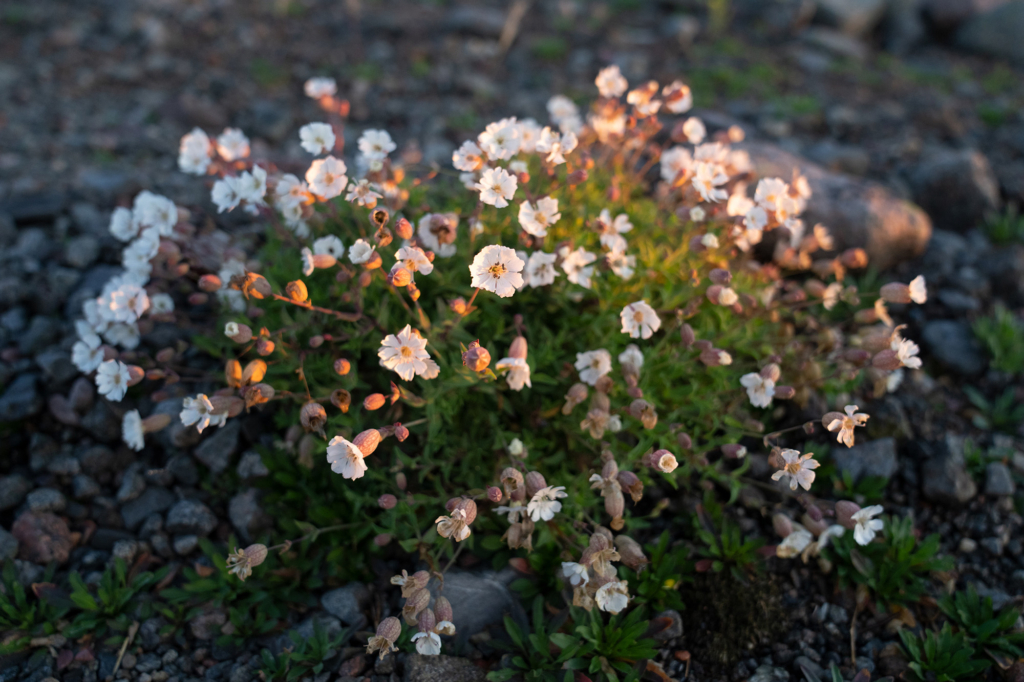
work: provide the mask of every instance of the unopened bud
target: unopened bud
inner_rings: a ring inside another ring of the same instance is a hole
[[[791,399],[795,396],[796,392],[794,387],[786,385],[780,385],[775,387],[774,399],[787,400]]]
[[[215,292],[221,288],[222,282],[218,276],[213,274],[207,274],[200,277],[198,284],[200,290],[209,293]]]
[[[195,306],[199,306],[204,305],[208,302],[209,298],[208,294],[201,292],[194,292],[189,295],[188,300],[189,304]]]
[[[747,453],[747,449],[745,446],[738,444],[728,444],[721,446],[723,456],[729,459],[742,459]]]
[[[285,288],[286,295],[292,300],[301,303],[306,302],[308,298],[308,291],[306,285],[301,280],[297,280],[288,283]]]
[[[778,381],[781,375],[781,369],[779,365],[775,363],[770,363],[762,368],[759,373],[762,378],[773,381],[773,383]]]
[[[401,491],[405,491],[407,487],[407,478],[404,472],[398,471],[395,476],[395,483],[397,488]]]
[[[496,504],[501,502],[502,498],[502,493],[501,489],[495,486],[491,486],[487,488],[487,496],[489,501]]]
[[[773,515],[772,520],[773,527],[776,533],[783,539],[789,536],[794,531],[793,523],[789,516],[781,513],[777,513]]]
[[[372,274],[366,271],[364,271],[359,274],[358,280],[357,280],[360,288],[366,288],[371,284],[372,280]]]
[[[388,283],[398,288],[405,287],[412,282],[412,273],[401,264],[395,264],[389,273],[387,279]]]
[[[405,217],[399,219],[395,226],[395,231],[399,238],[406,240],[412,239],[413,233],[413,226]]]
[[[709,272],[709,279],[714,283],[720,285],[728,285],[732,279],[731,273],[727,270],[720,268],[715,268]]]
[[[567,182],[570,186],[578,185],[584,182],[588,179],[588,172],[584,169],[577,169],[568,175]]]
[[[683,432],[678,434],[676,439],[678,444],[681,449],[688,450],[692,448],[692,440],[688,433]]]
[[[692,327],[687,323],[683,323],[680,330],[680,336],[682,345],[684,349],[689,349],[696,341],[695,333]]]
[[[171,362],[174,358],[176,354],[175,350],[172,348],[164,348],[157,352],[156,356],[156,360],[161,363],[167,363]]]
[[[509,350],[509,356],[518,359],[526,359],[528,351],[528,343],[524,336],[517,336],[512,343]]]
[[[643,424],[645,429],[652,429],[656,426],[658,418],[655,408],[645,400],[641,399],[636,399],[629,405],[629,412],[631,416],[640,420]]]
[[[480,346],[478,341],[474,341],[462,355],[463,364],[472,371],[477,372],[485,370],[490,365],[491,357],[487,349]]]
[[[351,365],[350,361],[344,358],[339,358],[334,361],[333,367],[336,374],[343,376],[348,374],[351,369]]]
[[[381,547],[385,547],[390,543],[392,539],[392,535],[388,533],[382,533],[375,536],[373,541],[376,546]]]
[[[620,555],[622,563],[639,573],[646,567],[649,561],[644,554],[641,546],[636,541],[629,537],[624,535],[617,535],[614,540],[614,544]]]
[[[351,393],[345,389],[337,389],[331,393],[331,401],[334,406],[340,409],[343,413],[347,413],[351,404]]]
[[[547,487],[546,481],[543,475],[536,471],[531,471],[526,474],[525,479],[525,484],[526,496],[531,499],[535,496],[538,491]]]
[[[379,393],[375,393],[367,396],[364,400],[363,405],[364,409],[372,411],[379,409],[385,405],[386,399],[384,395]]]
[[[884,349],[874,356],[871,363],[873,367],[880,370],[891,371],[901,367],[902,363],[898,355],[897,351],[890,349]]]
[[[862,367],[867,364],[871,357],[870,351],[858,348],[851,348],[844,351],[843,356],[846,360],[855,366]]]
[[[352,442],[363,453],[364,457],[372,454],[381,441],[381,434],[375,429],[369,429],[362,432],[355,437]]]
[[[409,437],[410,433],[407,427],[404,426],[400,423],[396,423],[393,428],[394,428],[394,433],[396,438],[399,442],[403,442]]]
[[[133,365],[129,365],[127,366],[129,377],[127,384],[129,386],[134,386],[141,382],[145,377],[145,371],[140,367]]]
[[[836,503],[835,508],[837,523],[845,528],[852,530],[856,526],[856,522],[852,518],[860,509],[859,505],[851,501],[842,500]]]
[[[449,306],[452,311],[459,315],[465,315],[468,310],[467,303],[464,298],[458,297],[450,302]]]
[[[275,347],[275,343],[267,337],[262,337],[257,340],[255,348],[258,354],[265,357],[273,353]]]
[[[394,508],[397,504],[397,499],[394,495],[390,494],[384,494],[379,497],[377,502],[379,507],[382,509],[389,510]]]
[[[232,321],[225,324],[224,335],[237,343],[247,343],[252,339],[253,335],[252,330],[249,326]]]

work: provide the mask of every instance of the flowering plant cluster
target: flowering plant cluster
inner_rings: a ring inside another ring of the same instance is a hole
[[[340,545],[350,556],[386,551],[426,568],[394,579],[406,601],[402,614],[421,653],[436,654],[454,629],[450,603],[427,590],[463,549],[506,559],[542,551],[560,558],[560,576],[574,606],[617,615],[632,603],[628,573],[638,574],[648,561],[636,539],[645,486],[705,484],[735,491],[748,447],[763,441],[782,491],[811,490],[818,464],[812,453],[781,447],[788,431],[815,432],[813,423],[765,435],[767,425],[808,404],[813,395],[870,397],[898,387],[905,368],[921,367],[917,345],[901,336],[886,307],[926,300],[924,279],[860,292],[850,273],[868,264],[860,248],[836,253],[826,225],[806,226],[800,218],[811,192],[804,177],[755,179],[738,127],[710,134],[701,119],[687,115],[693,100],[685,83],[629,85],[615,66],[597,75],[598,98],[585,112],[563,95],[548,102],[549,125],[509,117],[495,122],[453,152],[452,169],[423,168],[414,148],[401,152],[385,130],[365,130],[346,160],[344,117],[348,109],[330,78],[308,81],[305,92],[319,102],[326,120],[303,125],[297,136],[311,160],[304,172],[291,173],[253,155],[247,136],[233,128],[214,138],[198,128],[181,138],[179,168],[206,180],[217,212],[245,211],[268,225],[261,243],[225,232],[164,197],[145,192],[111,218],[111,232],[125,243],[124,272],[84,307],[73,359],[113,404],[142,391],[156,400],[181,397],[180,422],[203,433],[251,411],[274,416],[294,487],[269,498],[296,517],[281,522],[351,522]],[[849,528],[862,546],[875,540],[881,509],[802,496],[804,523],[777,517],[778,557],[812,556]],[[190,368],[187,346],[143,352],[139,338],[160,322],[184,325],[205,333],[193,342],[224,369]],[[850,447],[869,416],[848,405],[821,417],[821,426]],[[138,451],[168,419],[124,411],[124,441]],[[383,618],[368,648],[383,655],[395,648],[402,621]],[[268,556],[260,544],[233,554],[232,569],[242,580]],[[332,504],[314,510],[304,489],[326,492]]]

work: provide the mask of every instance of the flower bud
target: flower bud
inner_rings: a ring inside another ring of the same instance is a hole
[[[781,513],[777,513],[773,515],[772,520],[773,527],[776,533],[782,538],[788,537],[794,531],[793,523],[789,516]]]
[[[211,293],[215,292],[221,288],[222,282],[218,276],[213,274],[207,274],[200,277],[198,284],[199,289],[204,292]]]
[[[307,402],[300,411],[300,423],[306,432],[316,432],[323,436],[323,428],[326,423],[327,417],[326,411],[320,403],[312,402]]]
[[[381,255],[375,250],[371,255],[369,259],[364,263],[364,269],[369,270],[377,269],[381,267],[383,263]]]
[[[680,330],[681,343],[684,349],[689,349],[696,341],[695,333],[691,326],[687,323],[683,323]]]
[[[301,280],[297,280],[288,283],[285,288],[286,295],[292,300],[301,303],[306,302],[308,298],[308,291],[306,285]]]
[[[721,285],[728,285],[732,279],[731,273],[727,270],[720,268],[714,268],[709,274],[709,279],[716,284]]]
[[[267,337],[262,337],[257,340],[255,348],[258,354],[264,357],[272,354],[275,348],[275,343]]]
[[[827,413],[822,417],[821,422],[823,426],[827,429],[831,423],[837,420],[842,420],[847,416],[842,413],[833,411]]]
[[[167,414],[154,414],[142,420],[142,427],[143,433],[155,433],[165,428],[170,424],[171,416]]]
[[[509,350],[509,357],[520,359],[526,359],[528,351],[528,343],[524,336],[517,336],[512,343]]]
[[[413,225],[404,217],[398,220],[395,226],[395,231],[399,238],[406,240],[411,239],[413,235]]]
[[[614,544],[620,555],[622,563],[638,573],[642,571],[647,565],[649,561],[644,554],[642,548],[636,541],[629,537],[624,535],[617,535],[614,540]]]
[[[394,431],[396,439],[400,442],[404,442],[408,438],[410,434],[408,428],[399,423],[396,422],[394,426]]]
[[[396,264],[389,273],[387,279],[388,283],[398,288],[405,287],[412,282],[412,273],[401,264]]]
[[[775,392],[774,399],[787,400],[791,399],[795,396],[796,392],[794,387],[786,385],[780,385],[775,387]]]
[[[902,366],[902,362],[898,356],[897,351],[890,349],[884,349],[875,355],[872,359],[871,365],[879,370],[891,371],[897,369]]]
[[[335,373],[341,376],[347,375],[351,369],[351,365],[350,361],[344,358],[339,358],[334,361],[333,366]]]
[[[337,260],[335,256],[328,254],[314,254],[311,259],[313,265],[315,269],[324,269],[332,267],[337,264]]]
[[[880,292],[882,298],[888,303],[905,304],[912,302],[909,286],[902,283],[894,282],[882,286]]]
[[[343,413],[347,413],[351,404],[351,393],[345,389],[337,389],[331,393],[331,401],[334,406],[340,409]]]
[[[421,294],[420,290],[417,288],[414,282],[410,282],[406,288],[408,294],[413,301],[416,301],[420,298]]]
[[[324,336],[318,334],[313,336],[308,340],[308,344],[310,348],[319,348],[323,344],[325,340]]]
[[[588,389],[586,384],[580,383],[575,383],[569,390],[565,397],[566,402],[562,409],[562,413],[566,415],[571,413],[575,406],[583,402],[588,397]]]
[[[363,453],[364,457],[372,454],[381,441],[381,434],[375,429],[369,429],[360,433],[353,439],[352,443]]]
[[[449,306],[452,311],[459,315],[465,315],[468,311],[467,303],[464,298],[458,297],[449,303]]]
[[[453,611],[450,601],[442,595],[435,600],[434,611],[436,618],[439,622],[446,621],[451,622],[453,618]]]
[[[136,385],[142,381],[145,377],[145,372],[141,367],[134,365],[128,365],[127,367],[129,375],[127,385],[132,386]]]
[[[383,407],[386,401],[385,396],[379,393],[369,394],[364,400],[363,407],[368,410],[374,411]]]
[[[491,361],[491,357],[487,349],[480,346],[478,341],[474,341],[462,355],[462,359],[465,366],[472,371],[476,372],[480,372],[486,369]]]
[[[778,381],[781,375],[781,369],[777,363],[770,363],[762,368],[759,373],[762,378],[770,380],[774,383]]]
[[[252,330],[249,326],[232,321],[226,323],[224,332],[226,336],[237,343],[247,343],[253,338]]]
[[[856,522],[852,518],[860,509],[859,505],[851,501],[842,500],[836,503],[835,508],[837,523],[845,528],[852,530],[856,526]]]
[[[254,359],[247,364],[242,372],[241,383],[246,386],[254,384],[260,383],[266,374],[267,366],[265,362],[258,359]]]
[[[419,615],[417,626],[420,632],[432,632],[437,622],[434,614],[432,610],[426,607]]]
[[[525,479],[525,484],[526,496],[532,499],[535,494],[540,490],[547,487],[546,481],[543,475],[536,471],[531,471],[526,474]]]
[[[724,457],[730,459],[742,459],[747,453],[747,449],[745,446],[738,444],[727,444],[720,447]]]
[[[245,407],[248,409],[256,405],[266,403],[275,396],[275,390],[270,384],[260,383],[246,388],[244,394]]]
[[[827,289],[826,285],[821,281],[817,279],[810,279],[804,283],[804,291],[809,295],[815,298],[819,299],[823,298]]]
[[[868,263],[868,257],[864,249],[858,248],[852,248],[845,251],[840,255],[839,259],[844,266],[849,269],[862,269],[866,267]]]
[[[377,499],[378,506],[382,509],[389,510],[394,508],[397,504],[397,498],[391,494],[383,494]]]
[[[862,367],[867,364],[871,357],[870,352],[864,349],[858,348],[850,348],[844,351],[843,356],[850,363],[857,367]]]
[[[208,294],[200,292],[192,292],[188,297],[188,301],[190,305],[197,306],[205,305],[208,302],[209,298]]]
[[[407,478],[404,472],[400,471],[396,473],[395,478],[396,487],[401,491],[405,491],[407,487]]]
[[[721,295],[725,287],[716,284],[711,286],[706,290],[705,295],[710,302],[716,305],[721,304]]]
[[[692,446],[692,440],[688,433],[682,432],[677,435],[677,442],[680,448],[685,450],[689,450]]]
[[[502,498],[502,493],[501,489],[495,486],[491,486],[487,488],[487,496],[489,501],[496,504],[501,502]]]
[[[606,513],[613,519],[621,519],[624,512],[624,498],[620,488],[613,488],[605,491],[604,500]]]
[[[584,169],[581,168],[574,171],[567,176],[567,183],[571,186],[579,185],[588,179],[588,172]]]
[[[816,504],[811,504],[807,507],[806,512],[810,518],[816,521],[820,521],[824,518],[820,508]]]
[[[387,546],[391,542],[392,538],[391,534],[387,533],[382,533],[375,536],[373,541],[376,546],[381,547]]]
[[[364,271],[359,274],[358,283],[361,288],[365,288],[369,286],[372,281],[372,276],[368,271]]]

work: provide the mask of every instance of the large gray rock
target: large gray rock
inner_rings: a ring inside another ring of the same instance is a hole
[[[921,333],[927,356],[932,357],[950,369],[962,375],[971,376],[978,375],[985,369],[986,360],[981,348],[969,324],[960,320],[932,320],[927,323]]]
[[[1019,62],[1024,62],[1024,42],[1020,38],[1024,33],[1024,2],[1010,2],[991,11],[975,15],[960,27],[956,35],[956,44],[963,48],[989,55],[1008,59]]]
[[[229,518],[232,524],[238,532],[242,540],[247,543],[252,542],[259,534],[272,528],[273,520],[261,507],[259,501],[260,495],[257,489],[251,488],[243,492],[236,494],[230,501],[228,511]]]
[[[230,463],[232,457],[238,449],[241,421],[237,419],[227,421],[225,426],[212,429],[214,433],[207,435],[194,452],[194,456],[210,469],[211,473],[217,474],[225,470]]]
[[[456,627],[458,641],[463,642],[494,624],[502,622],[505,615],[509,615],[522,625],[526,625],[525,615],[519,602],[511,593],[507,585],[519,575],[513,569],[508,568],[500,572],[488,571],[463,571],[451,570],[445,575],[443,595],[451,602],[453,613],[453,622]],[[439,582],[432,580],[429,586],[432,596],[438,597]]]
[[[886,0],[816,0],[818,11],[816,18],[820,18],[830,25],[834,26],[844,33],[853,36],[863,36],[871,31],[879,22],[885,14],[887,5]]]
[[[735,146],[748,152],[757,177],[779,177],[789,181],[795,168],[804,174],[813,192],[803,216],[806,225],[824,224],[833,236],[838,250],[856,247],[865,248],[873,267],[886,269],[898,263],[918,256],[925,250],[932,231],[930,218],[918,207],[898,198],[879,184],[828,171],[814,163],[794,155],[773,144],[759,142],[746,142]]]
[[[32,487],[31,483],[25,476],[18,474],[12,474],[0,478],[0,511],[12,508],[20,504]]]
[[[992,10],[1008,3],[1011,0],[924,0],[922,9],[929,22],[940,32],[948,32],[958,27],[968,20],[975,16]]]
[[[921,466],[922,493],[926,499],[939,504],[954,505],[961,505],[967,502],[977,494],[977,485],[965,468],[964,455],[964,438],[953,434],[947,434],[944,440],[920,443],[919,445],[927,457]]]
[[[321,604],[326,611],[340,620],[347,625],[351,625],[361,628],[365,625],[366,619],[363,611],[369,600],[370,594],[366,586],[360,583],[354,582],[325,593],[321,598]]]
[[[836,448],[832,452],[837,468],[842,472],[849,472],[854,482],[865,476],[881,476],[887,479],[891,478],[898,469],[896,442],[894,438],[883,438],[872,441],[858,443],[851,448]]]
[[[43,408],[43,400],[38,391],[36,374],[26,373],[18,376],[8,385],[0,398],[0,422],[21,420],[36,414]]]
[[[124,505],[121,509],[121,513],[125,527],[133,530],[142,524],[150,515],[163,513],[175,503],[175,496],[169,491],[163,488],[155,487],[150,487],[136,499]]]
[[[1015,483],[1012,475],[1007,465],[1001,462],[991,462],[986,467],[986,475],[984,491],[986,495],[995,496],[1009,496],[1014,494],[1015,490]]]
[[[168,532],[178,534],[192,534],[202,536],[208,535],[217,525],[217,519],[211,510],[204,504],[196,500],[185,499],[178,502],[168,511],[166,526]]]
[[[981,224],[989,213],[998,210],[1000,203],[999,183],[986,157],[975,149],[957,150],[935,150],[923,159],[909,177],[915,201],[929,214],[936,228],[958,232],[965,232]]]

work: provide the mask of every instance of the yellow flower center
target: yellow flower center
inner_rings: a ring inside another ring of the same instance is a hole
[[[403,358],[407,358],[412,356],[413,354],[412,350],[406,346],[402,346],[400,349],[400,354]]]
[[[488,272],[492,274],[495,279],[499,279],[507,273],[507,269],[505,265],[501,263],[496,263],[488,268]]]
[[[791,475],[795,475],[801,471],[802,467],[802,463],[798,460],[793,462],[787,463],[785,466],[785,471]]]
[[[642,323],[644,318],[643,313],[639,311],[635,311],[633,315],[634,320],[638,323]]]

